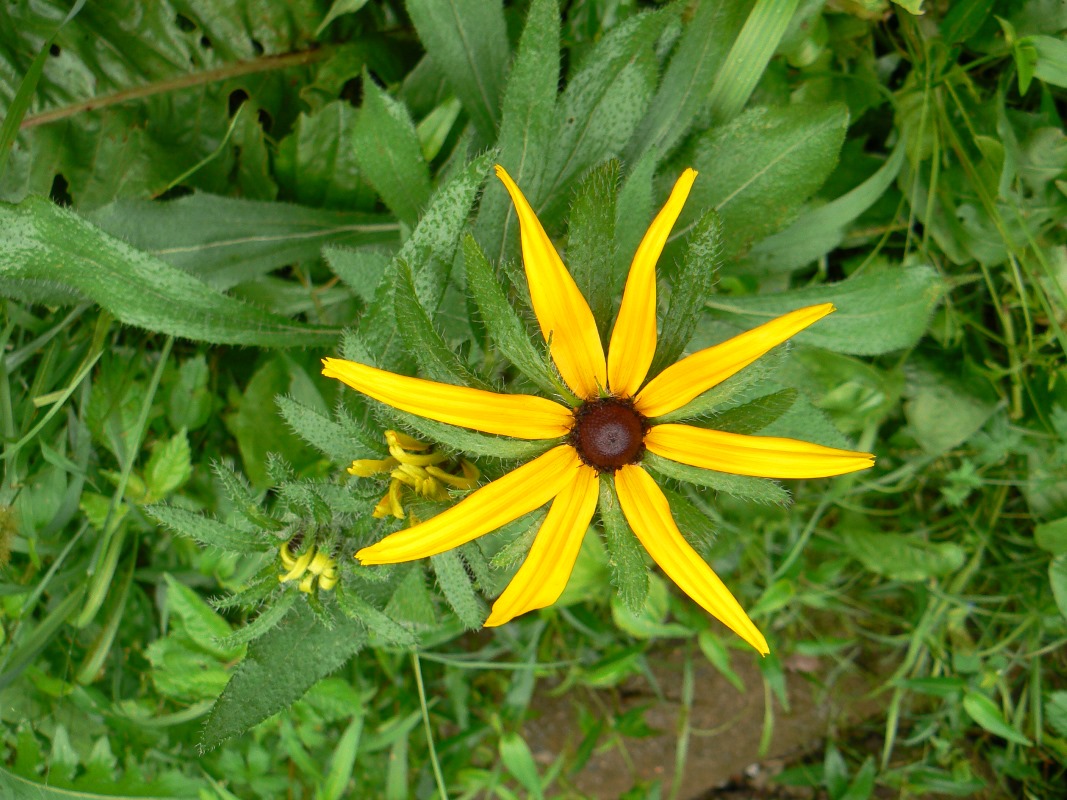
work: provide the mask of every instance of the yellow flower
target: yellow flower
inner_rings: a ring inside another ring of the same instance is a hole
[[[837,475],[871,467],[874,456],[783,438],[748,436],[656,421],[733,375],[783,341],[835,310],[829,303],[796,310],[720,344],[685,357],[645,383],[657,345],[655,265],[698,173],[687,168],[642,240],[633,259],[606,357],[592,312],[523,194],[501,166],[495,170],[513,199],[519,221],[522,253],[534,312],[561,377],[581,401],[575,409],[538,396],[502,394],[397,375],[362,364],[333,358],[324,359],[324,373],[391,407],[446,423],[527,440],[560,440],[547,452],[478,490],[430,520],[393,534],[355,554],[363,565],[397,563],[428,557],[464,544],[552,501],[550,509],[521,568],[495,603],[485,626],[498,626],[521,614],[554,603],[563,592],[596,507],[600,474],[613,473],[622,512],[648,554],[683,591],[762,654],[770,652],[766,640],[725,585],[682,536],[673,519],[666,497],[640,463],[645,451],[684,464],[728,473],[775,478],[811,478]]]
[[[337,564],[335,560],[313,546],[302,555],[294,557],[287,542],[279,547],[279,555],[286,572],[279,575],[278,580],[283,583],[300,579],[299,590],[305,593],[312,593],[317,578],[319,588],[324,591],[331,591],[338,582]]]

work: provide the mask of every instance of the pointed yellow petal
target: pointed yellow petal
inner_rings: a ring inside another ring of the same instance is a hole
[[[656,376],[638,395],[635,402],[637,409],[647,417],[661,416],[682,407],[691,400],[744,368],[773,348],[836,309],[828,303],[796,310],[719,344],[697,352],[675,363]]]
[[[656,318],[656,263],[687,198],[698,173],[692,169],[686,169],[676,183],[669,199],[648,229],[636,252],[630,268],[619,311],[612,333],[608,355],[608,373],[610,390],[617,396],[631,397],[635,394],[644,380],[655,353],[657,341]]]
[[[550,353],[564,381],[580,397],[586,399],[597,396],[601,387],[607,387],[605,358],[592,312],[525,197],[502,166],[496,165],[496,174],[511,195],[519,221],[522,252],[533,308],[546,341],[550,342]]]
[[[374,545],[357,551],[356,557],[364,565],[396,563],[428,557],[459,546],[495,529],[545,504],[576,478],[578,468],[581,463],[575,450],[568,445],[560,445],[476,491],[454,506],[421,524],[392,534]]]
[[[394,408],[442,422],[486,432],[530,440],[555,438],[567,434],[573,423],[573,416],[568,408],[545,398],[527,395],[507,395],[398,375],[359,363],[335,358],[325,358],[322,375],[340,380],[351,387]]]
[[[875,463],[873,454],[836,449],[788,438],[753,436],[710,430],[679,424],[664,424],[652,427],[644,441],[648,450],[662,457],[685,464],[726,473],[773,478],[812,478],[833,476],[869,468]]]
[[[678,586],[697,603],[731,629],[763,655],[768,655],[769,649],[766,640],[738,602],[714,572],[683,538],[672,517],[667,499],[651,477],[639,466],[629,465],[617,470],[615,479],[621,508],[633,531],[653,559]]]
[[[580,465],[576,478],[557,495],[522,566],[494,605],[491,614],[485,623],[486,628],[501,625],[524,613],[553,604],[565,589],[587,529],[597,505],[598,493],[598,476],[596,470],[585,465]]]

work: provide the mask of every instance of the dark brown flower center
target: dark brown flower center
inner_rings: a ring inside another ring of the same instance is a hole
[[[634,407],[632,400],[615,398],[602,398],[584,403],[575,411],[575,423],[571,431],[570,440],[583,462],[601,472],[614,471],[625,465],[638,462],[644,454],[644,436],[648,429],[647,421]]]

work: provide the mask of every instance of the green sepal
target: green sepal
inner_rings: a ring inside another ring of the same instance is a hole
[[[487,615],[484,602],[478,596],[459,554],[454,549],[430,557],[430,561],[442,593],[460,620],[467,629],[474,630],[481,628]]]
[[[170,531],[193,539],[203,546],[214,547],[227,552],[242,554],[252,552],[263,552],[277,546],[277,541],[270,538],[259,528],[251,529],[237,528],[209,516],[171,505],[163,504],[145,506],[144,511]]]
[[[685,256],[681,266],[673,276],[668,310],[661,321],[655,356],[648,375],[652,378],[679,358],[692,337],[700,317],[700,312],[710,295],[718,277],[722,251],[722,226],[718,214],[713,209],[706,212],[697,223],[689,237]],[[668,271],[667,265],[660,265],[660,275]]]
[[[785,505],[789,501],[790,495],[784,488],[770,479],[717,472],[675,462],[647,451],[643,460],[644,466],[664,477],[724,492],[745,499],[767,504]]]
[[[600,478],[598,507],[608,554],[608,562],[611,572],[611,580],[624,607],[634,614],[639,614],[645,604],[649,589],[649,575],[644,552],[621,510],[612,477],[605,473]]]

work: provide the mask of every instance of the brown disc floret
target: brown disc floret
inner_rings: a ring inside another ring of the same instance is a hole
[[[646,418],[635,409],[633,401],[627,398],[606,397],[584,402],[575,412],[575,422],[570,434],[570,442],[584,463],[602,472],[613,472],[623,466],[639,462],[644,453],[644,437],[649,428]]]

